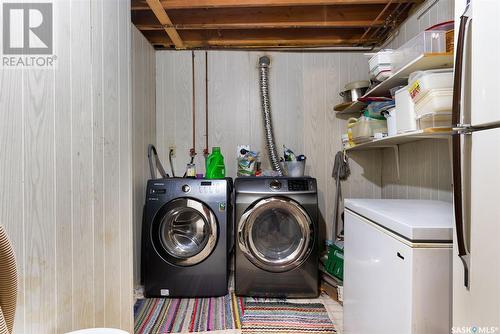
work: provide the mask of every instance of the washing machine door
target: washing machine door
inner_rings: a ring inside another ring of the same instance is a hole
[[[218,233],[218,227],[215,215],[210,208],[203,203],[194,199],[186,198],[178,198],[166,204],[159,212],[153,224],[151,231],[151,237],[155,248],[159,255],[166,261],[173,264],[181,266],[191,266],[199,263],[208,257],[212,252],[216,246]]]
[[[286,198],[273,197],[260,200],[244,213],[238,226],[238,240],[240,248],[248,259],[255,265],[262,269],[273,272],[282,272],[291,270],[301,265],[309,255],[314,242],[314,231],[312,222],[308,214],[297,202]]]

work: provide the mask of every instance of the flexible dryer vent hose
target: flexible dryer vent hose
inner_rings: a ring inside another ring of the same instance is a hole
[[[18,283],[16,264],[13,248],[2,225],[0,225],[0,334],[11,334],[12,332],[15,315]]]
[[[264,119],[264,127],[267,147],[269,156],[271,163],[272,169],[277,172],[281,177],[283,174],[283,170],[280,164],[275,144],[272,124],[271,109],[269,93],[269,70],[270,60],[268,56],[264,56],[259,59],[260,81],[260,90],[262,110]]]

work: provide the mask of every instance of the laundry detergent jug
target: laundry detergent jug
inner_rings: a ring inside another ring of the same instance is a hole
[[[224,158],[221,152],[220,147],[213,147],[212,152],[208,157],[206,161],[206,179],[219,179],[225,177],[225,171]]]

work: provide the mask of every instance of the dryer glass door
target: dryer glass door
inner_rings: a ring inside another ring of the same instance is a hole
[[[303,208],[298,204],[290,199],[273,197],[260,201],[243,215],[239,227],[239,241],[240,247],[250,261],[262,269],[275,272],[281,272],[290,270],[302,264],[308,256],[312,247],[314,239],[312,235],[314,233],[311,220]]]
[[[209,256],[215,247],[218,233],[216,219],[212,211],[204,204],[196,200],[184,198],[180,198],[172,201],[166,204],[155,221],[155,227],[152,231],[153,235],[151,236],[156,249],[161,256],[167,261],[174,264],[185,266],[193,265],[199,263]]]

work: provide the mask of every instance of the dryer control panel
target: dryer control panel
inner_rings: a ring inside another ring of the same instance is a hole
[[[304,179],[295,180],[291,179],[289,179],[288,182],[288,190],[291,191],[308,191],[309,189],[309,184],[308,180]]]
[[[264,193],[269,194],[306,193],[317,193],[316,179],[309,177],[241,177],[236,180],[238,186],[236,192],[238,193],[257,194]]]

